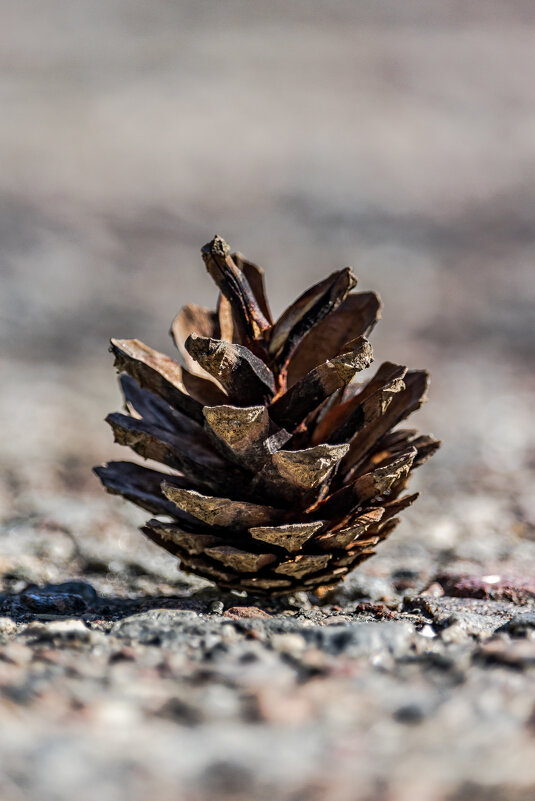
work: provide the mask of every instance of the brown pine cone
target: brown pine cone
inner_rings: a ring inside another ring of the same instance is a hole
[[[217,236],[201,250],[205,264],[220,291],[217,312],[194,305],[185,305],[172,324],[172,334],[185,366],[135,340],[111,340],[128,414],[114,413],[107,418],[118,443],[127,445],[141,456],[164,464],[168,473],[129,462],[112,462],[95,470],[105,487],[156,515],[142,530],[150,539],[179,558],[182,570],[203,576],[222,587],[271,594],[333,586],[351,570],[374,553],[375,546],[397,526],[399,512],[411,504],[418,495],[403,495],[411,470],[423,463],[441,444],[433,438],[395,427],[424,402],[429,374],[385,361],[364,383],[352,380],[372,362],[372,349],[366,338],[379,317],[380,301],[374,292],[352,293],[357,281],[350,268],[340,269],[302,294],[274,323],[265,296],[262,269],[235,253]]]

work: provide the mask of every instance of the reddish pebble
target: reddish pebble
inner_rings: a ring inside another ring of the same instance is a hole
[[[488,600],[504,600],[519,604],[525,603],[535,598],[535,581],[532,577],[512,576],[507,576],[495,574],[479,576],[465,574],[457,575],[444,574],[436,577],[444,589],[445,594],[451,597],[472,598]]]
[[[267,618],[272,616],[260,608],[253,606],[236,606],[230,608],[224,612],[223,616],[233,618]]]
[[[396,613],[386,607],[384,604],[368,602],[360,602],[355,608],[355,613],[360,613],[371,614],[380,619],[392,619],[396,618]]]

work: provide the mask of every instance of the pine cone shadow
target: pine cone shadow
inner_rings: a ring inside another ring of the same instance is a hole
[[[84,621],[114,622],[129,616],[160,609],[190,611],[200,614],[214,615],[222,614],[227,610],[240,610],[239,616],[250,617],[282,611],[289,608],[305,607],[309,605],[308,597],[300,594],[277,599],[254,595],[245,596],[208,587],[193,591],[187,587],[173,595],[151,594],[141,594],[137,597],[127,597],[116,595],[100,595],[90,583],[76,580],[60,584],[30,585],[20,592],[0,594],[0,615],[21,623],[59,619],[78,619]]]

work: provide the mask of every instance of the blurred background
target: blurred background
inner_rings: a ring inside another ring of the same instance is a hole
[[[60,486],[75,504],[84,492],[101,496],[89,467],[119,454],[102,419],[120,403],[107,343],[110,336],[137,337],[172,354],[167,327],[184,302],[215,303],[215,294],[198,250],[216,232],[264,268],[276,313],[308,285],[347,263],[355,268],[361,289],[378,289],[384,302],[383,320],[372,336],[377,360],[387,358],[432,371],[430,403],[419,413],[419,426],[444,439],[444,448],[417,480],[427,492],[401,533],[446,548],[468,540],[484,556],[489,530],[514,547],[517,537],[532,537],[535,512],[531,489],[535,459],[533,415],[535,300],[535,104],[533,94],[535,5],[529,0],[479,0],[438,4],[412,0],[357,4],[343,0],[269,3],[210,0],[105,0],[53,0],[45,9],[35,0],[4,4],[0,54],[0,328],[2,501],[8,510],[32,488],[41,504],[46,490]]]

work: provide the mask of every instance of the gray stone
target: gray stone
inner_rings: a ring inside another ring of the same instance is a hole
[[[535,611],[528,611],[515,615],[501,627],[498,631],[505,631],[509,633],[513,636],[525,636],[529,634],[535,633]]]

